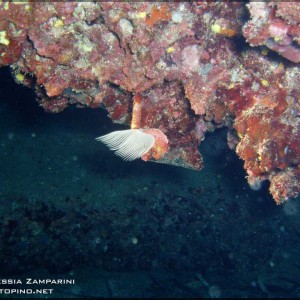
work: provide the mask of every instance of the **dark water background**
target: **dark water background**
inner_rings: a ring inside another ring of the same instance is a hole
[[[60,278],[75,279],[75,285],[43,285],[38,287],[55,289],[51,297],[173,297],[186,298],[205,297],[209,298],[228,297],[300,297],[300,241],[299,198],[288,201],[285,205],[277,206],[269,194],[267,182],[259,192],[251,191],[246,181],[242,161],[226,146],[226,129],[219,130],[208,136],[199,149],[204,157],[205,167],[201,172],[160,164],[138,161],[124,162],[100,143],[95,141],[96,137],[125,126],[113,124],[107,117],[105,110],[70,107],[60,114],[47,114],[38,105],[33,91],[14,83],[8,68],[1,68],[0,73],[0,279],[45,278]],[[1,293],[0,297],[17,296]],[[23,284],[16,287],[33,288],[27,285]]]

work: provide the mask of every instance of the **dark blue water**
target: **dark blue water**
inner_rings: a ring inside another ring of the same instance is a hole
[[[226,146],[226,129],[219,130],[207,136],[199,149],[204,157],[205,167],[201,172],[160,164],[139,161],[125,162],[118,158],[103,145],[95,141],[95,137],[125,126],[112,124],[104,110],[71,107],[58,114],[47,114],[38,105],[33,91],[15,84],[8,69],[2,68],[0,72],[0,289],[0,297],[25,297],[16,291],[27,289],[26,297],[145,297],[211,298],[226,297],[300,297],[300,262],[299,257],[300,241],[299,198],[289,200],[285,205],[277,206],[269,194],[267,182],[258,193],[253,191],[247,185],[242,161]],[[26,278],[38,280],[51,279],[52,283],[28,284]],[[59,283],[58,279],[70,279],[71,283]],[[7,284],[8,279],[21,280],[11,284]],[[41,295],[35,289],[47,289]]]

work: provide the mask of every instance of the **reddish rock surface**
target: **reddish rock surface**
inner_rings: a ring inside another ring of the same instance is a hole
[[[265,45],[270,49],[275,51],[282,56],[291,61],[296,63],[300,63],[300,7],[299,2],[295,1],[295,2],[252,2],[247,5],[252,19],[243,27],[244,36],[251,45]]]
[[[151,2],[81,3],[74,2],[24,3],[16,4],[0,3],[0,66],[10,65],[17,81],[35,89],[38,96],[37,100],[47,112],[60,112],[70,104],[92,107],[105,107],[114,122],[130,124],[134,96],[141,95],[141,112],[140,129],[156,128],[165,134],[168,140],[168,151],[160,161],[199,170],[203,166],[198,147],[207,132],[226,125],[229,129],[228,143],[244,161],[249,183],[270,180],[270,190],[276,202],[280,203],[298,194],[300,178],[299,162],[300,158],[299,142],[300,56],[300,37],[299,2],[252,2],[247,5],[242,3],[210,2],[155,3]]]

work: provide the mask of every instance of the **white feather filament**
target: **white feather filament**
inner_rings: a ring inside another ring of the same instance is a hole
[[[128,130],[116,131],[100,137],[95,139],[102,142],[110,148],[108,149],[115,151],[115,154],[123,158],[124,160],[131,161],[141,157],[145,154],[154,146],[155,140],[154,136],[150,134],[145,133],[141,130],[137,129],[130,129]]]

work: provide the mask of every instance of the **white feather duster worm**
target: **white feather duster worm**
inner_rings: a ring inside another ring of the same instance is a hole
[[[100,141],[107,145],[111,150],[115,151],[115,154],[121,157],[125,160],[130,161],[140,158],[145,154],[153,147],[155,143],[155,139],[153,135],[145,133],[141,130],[137,129],[128,129],[130,130],[115,131],[106,135],[96,138],[97,141]]]

